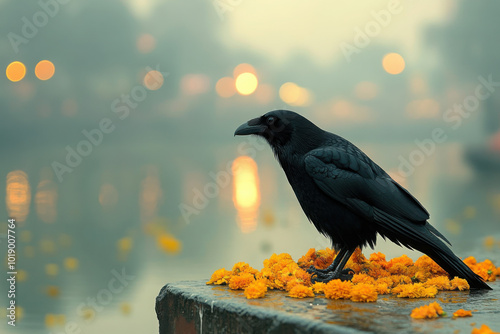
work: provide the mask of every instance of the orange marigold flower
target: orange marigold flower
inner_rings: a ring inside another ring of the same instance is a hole
[[[352,301],[359,302],[374,302],[378,299],[377,298],[378,295],[374,286],[369,284],[359,283],[361,284],[354,285],[351,290],[350,298]]]
[[[305,285],[298,284],[293,287],[289,292],[289,296],[295,298],[299,298],[314,297],[314,293],[312,288],[304,286]]]
[[[412,259],[410,258],[406,255],[402,255],[402,256],[391,259],[388,263],[389,267],[395,264],[401,264],[407,267],[411,266],[414,264]]]
[[[392,279],[393,283],[393,287],[404,284],[411,284],[412,282],[411,278],[407,276],[401,275],[391,275],[390,278]]]
[[[408,267],[405,265],[401,263],[395,263],[391,265],[388,268],[389,273],[393,275],[402,275],[409,276],[407,270],[408,272]]]
[[[320,269],[324,269],[328,267],[333,261],[336,255],[335,251],[329,248],[325,248],[327,249],[316,251],[316,259],[315,259],[313,264],[316,268]]]
[[[394,283],[391,277],[380,277],[382,278],[378,278],[375,282],[376,285],[386,284],[389,287],[387,288],[391,288],[392,287]]]
[[[472,315],[472,311],[461,309],[458,310],[453,313],[454,318],[455,317],[471,317]]]
[[[336,279],[327,283],[324,288],[324,293],[327,298],[332,299],[346,299],[350,297],[351,290],[353,285],[350,281],[341,281],[340,279]]]
[[[500,334],[500,333],[496,332],[495,332],[488,327],[487,325],[483,324],[482,324],[480,328],[473,328],[471,334]]]
[[[308,269],[312,264],[313,266],[314,261],[316,258],[316,251],[314,248],[310,248],[307,253],[300,258],[299,259],[297,262],[300,267],[304,269]]]
[[[372,277],[365,274],[355,274],[352,279],[351,281],[353,284],[362,283],[373,284],[375,281],[376,280]]]
[[[312,285],[313,291],[317,294],[324,293],[324,288],[325,290],[326,283],[321,282],[317,282]]]
[[[432,275],[429,271],[426,270],[416,266],[413,266],[418,269],[417,270],[413,276],[412,279],[412,281],[417,282],[424,282],[428,280]]]
[[[389,294],[390,292],[389,288],[387,283],[378,283],[374,285],[377,293],[382,295],[383,294]]]
[[[499,276],[500,278],[500,267],[497,267],[496,269],[495,276]]]
[[[471,267],[477,264],[477,260],[472,256],[470,256],[463,260],[464,263],[470,267]]]
[[[250,285],[250,283],[254,282],[255,278],[253,274],[243,272],[240,275],[232,276],[229,281],[229,288],[233,290],[244,289]]]
[[[242,272],[250,273],[254,275],[259,272],[257,270],[251,267],[248,263],[243,262],[239,262],[234,265],[232,270],[233,274],[233,275],[237,275]]]
[[[387,264],[386,258],[384,254],[380,252],[376,252],[378,253],[372,253],[369,258],[369,262],[375,262],[379,264],[383,267]]]
[[[410,298],[434,298],[438,291],[436,287],[432,286],[426,287],[421,283],[414,283],[416,284],[401,285],[398,287],[399,293],[396,297],[405,298],[403,297]],[[394,288],[393,291],[394,293]]]
[[[390,273],[384,269],[383,270],[382,266],[377,263],[371,262],[368,271],[368,275],[374,278],[377,278],[390,276]]]
[[[445,276],[437,276],[429,279],[423,284],[426,286],[434,286],[439,290],[450,290],[451,288],[451,284],[449,278]]]
[[[217,285],[226,284],[228,283],[232,273],[231,271],[225,270],[225,268],[221,268],[221,269],[216,270],[212,275],[210,279],[206,284],[213,284]]]
[[[466,280],[461,278],[456,277],[450,281],[451,286],[451,290],[460,290],[458,291],[468,290],[471,288]]]
[[[432,273],[433,274],[443,275],[447,275],[447,272],[442,269],[437,263],[428,256],[427,255],[423,255],[415,262],[415,266],[426,270]]]
[[[362,251],[359,247],[357,248],[356,248],[350,259],[353,263],[362,264],[363,264],[367,261],[365,256],[363,255]]]
[[[411,317],[417,319],[433,318],[437,318],[439,316],[445,316],[445,314],[441,307],[437,302],[433,302],[428,305],[424,305],[420,307],[413,309],[411,313]]]
[[[244,291],[244,293],[247,299],[253,299],[260,298],[264,297],[267,291],[267,287],[266,282],[265,280],[259,280],[252,282]]]

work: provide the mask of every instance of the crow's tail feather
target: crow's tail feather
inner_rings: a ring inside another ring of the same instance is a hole
[[[418,224],[392,216],[378,209],[374,209],[374,218],[377,223],[379,234],[402,246],[420,251],[426,254],[431,258],[453,277],[457,276],[467,280],[471,289],[492,289],[483,280],[480,276],[476,274],[461,260],[452,252],[440,238],[447,241],[430,223]]]

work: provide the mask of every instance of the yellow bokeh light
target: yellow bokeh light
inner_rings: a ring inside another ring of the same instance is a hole
[[[59,272],[59,267],[57,264],[51,263],[45,265],[45,273],[49,276],[57,276]]]
[[[167,233],[163,233],[157,237],[157,246],[162,250],[168,253],[172,254],[176,254],[180,252],[182,248],[182,243],[172,235]]]
[[[236,90],[237,90],[239,94],[244,95],[249,95],[253,93],[257,88],[258,84],[258,80],[255,74],[249,72],[245,72],[238,75],[235,81]]]
[[[230,77],[223,77],[217,81],[216,86],[215,88],[218,95],[224,98],[228,98],[232,96],[236,93],[234,79]]]
[[[305,88],[301,87],[296,84],[292,82],[287,82],[280,87],[279,91],[279,95],[282,100],[286,103],[293,106],[305,106],[311,103],[311,94],[309,90]]]
[[[68,257],[64,259],[64,266],[67,271],[74,271],[78,269],[79,263],[78,259],[77,259],[73,257]]]
[[[6,75],[9,80],[13,82],[16,82],[22,80],[25,76],[26,72],[26,68],[24,64],[18,61],[14,61],[7,66],[6,71]]]
[[[396,53],[389,53],[384,56],[382,62],[383,67],[386,72],[393,75],[401,73],[405,68],[405,63],[404,59],[400,54]]]
[[[50,79],[54,75],[55,71],[55,67],[53,63],[51,61],[47,60],[42,60],[36,65],[35,70],[35,74],[37,78],[44,81]]]
[[[247,233],[256,229],[258,209],[260,205],[260,195],[258,171],[257,165],[253,159],[247,156],[240,156],[232,163],[232,169],[234,177],[233,182],[233,201],[238,212],[238,222],[243,233]]]
[[[145,74],[143,81],[145,87],[150,90],[157,90],[162,87],[162,86],[164,82],[164,78],[161,72],[154,70],[149,71]]]
[[[235,67],[233,71],[233,77],[235,78],[239,76],[240,74],[245,73],[251,73],[255,75],[256,75],[256,73],[255,68],[251,65],[246,63],[242,63]]]

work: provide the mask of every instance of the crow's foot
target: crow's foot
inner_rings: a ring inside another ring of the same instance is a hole
[[[326,283],[330,281],[335,279],[339,279],[342,281],[350,280],[353,278],[354,272],[352,269],[348,268],[338,272],[336,271],[325,272],[325,271],[320,269],[312,270],[310,267],[307,272],[311,273],[312,271],[311,282],[314,283],[319,282]]]

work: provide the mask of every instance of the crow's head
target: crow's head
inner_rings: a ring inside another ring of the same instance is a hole
[[[304,153],[314,148],[313,146],[318,144],[324,131],[320,129],[311,122],[302,116],[294,112],[286,110],[276,110],[267,113],[260,117],[248,121],[236,129],[234,135],[257,135],[265,138],[276,153],[278,153],[287,147],[293,147],[293,151],[302,150],[306,151]]]

